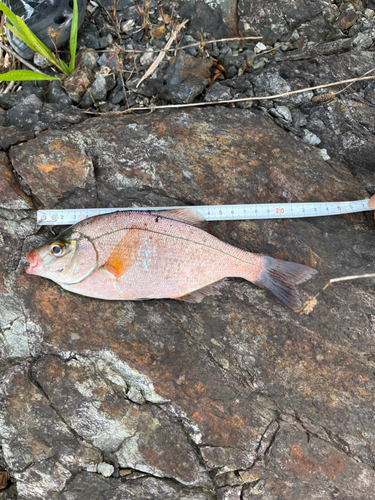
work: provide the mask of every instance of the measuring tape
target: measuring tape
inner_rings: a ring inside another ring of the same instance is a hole
[[[157,212],[167,210],[186,209],[190,209],[200,213],[207,221],[216,221],[262,219],[299,218],[325,216],[352,213],[373,210],[375,209],[370,207],[368,198],[363,200],[340,202],[317,202],[295,203],[253,204],[223,205],[189,206],[125,208],[68,209],[44,210],[37,211],[37,223],[41,225],[72,225],[90,217],[121,211],[150,211]]]

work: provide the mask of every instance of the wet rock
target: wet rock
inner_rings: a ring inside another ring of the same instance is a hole
[[[277,55],[275,60],[286,61],[310,60],[319,56],[329,55],[342,52],[348,50],[352,48],[352,40],[348,39],[336,40],[334,41],[320,44],[304,47],[300,50]]]
[[[104,477],[109,477],[113,474],[114,470],[114,469],[113,465],[103,462],[97,465],[97,472],[101,474]]]
[[[35,95],[30,95],[22,100],[21,102],[13,107],[9,110],[8,117],[9,125],[14,127],[21,131],[42,130],[47,127],[45,125],[40,123],[39,115],[43,106],[42,101],[38,99]]]
[[[18,185],[12,172],[8,158],[5,153],[0,153],[0,208],[15,210],[20,210],[33,208],[32,202],[29,198]]]
[[[19,104],[23,100],[27,97],[32,96],[32,95],[36,97],[40,100],[44,99],[43,98],[44,92],[42,88],[36,86],[34,82],[22,82],[22,89],[16,93],[0,94],[0,107],[7,110]]]
[[[26,235],[19,220],[10,227],[4,223],[1,233],[7,253],[0,249],[0,291],[2,330],[1,434],[7,469],[32,500],[37,483],[48,500],[57,495],[65,500],[80,500],[84,494],[91,498],[171,498],[212,500],[219,495],[230,498],[242,487],[241,498],[285,497],[309,499],[317,491],[324,500],[341,495],[374,495],[373,365],[373,326],[370,312],[375,306],[374,291],[365,281],[337,285],[320,296],[317,305],[308,317],[285,309],[262,290],[240,280],[232,280],[219,296],[207,297],[198,305],[169,300],[149,301],[102,301],[71,294],[49,280],[24,274],[25,262],[16,257],[8,241],[22,243]],[[140,115],[100,117],[71,127],[68,131],[41,133],[36,140],[10,148],[12,165],[30,187],[35,197],[51,205],[73,207],[88,202],[90,189],[96,189],[90,206],[226,204],[364,199],[368,194],[356,175],[336,158],[325,162],[316,150],[275,125],[272,119],[257,111],[215,107]],[[372,272],[374,247],[372,214],[354,214],[328,218],[229,222],[215,224],[212,229],[221,239],[253,251],[310,265],[320,270],[317,277],[300,288],[305,298],[316,293],[330,277]],[[332,121],[347,103],[338,99],[331,103],[303,108],[308,121],[312,109],[322,123]],[[52,232],[45,227],[41,233],[35,223],[28,227],[27,249],[50,239]],[[106,478],[93,472],[102,461],[126,471],[126,476]],[[352,100],[349,104],[368,128],[371,120],[360,102]],[[352,151],[350,132],[357,135],[347,113],[346,152]],[[127,397],[133,387],[145,400],[141,406]],[[159,477],[139,477],[128,469]],[[291,108],[293,118],[302,122],[302,116]],[[352,70],[350,59],[342,72]],[[216,473],[229,474],[219,482]],[[210,481],[215,474],[216,494]],[[327,60],[335,72],[337,63]],[[95,184],[91,162],[95,164]]]
[[[175,61],[167,70],[164,78],[167,83],[171,85],[175,85],[181,83],[187,83],[195,81],[201,81],[211,77],[210,69],[213,63],[209,59],[195,58],[191,56],[187,55],[180,51]]]
[[[227,5],[228,7],[224,13],[228,21],[228,25],[224,20],[222,14],[216,9],[214,9],[206,3],[190,1],[179,1],[179,6],[178,13],[181,19],[188,19],[187,32],[192,34],[197,33],[201,30],[207,33],[211,33],[217,39],[228,37],[232,37],[236,34],[231,30],[236,28],[236,13],[235,2],[232,0],[227,2],[220,2],[220,4]]]
[[[355,47],[361,50],[366,50],[370,48],[372,46],[373,42],[373,38],[370,34],[360,33],[354,38],[353,43],[353,47]]]
[[[98,65],[108,67],[112,69],[116,69],[121,68],[121,58],[118,56],[114,54],[106,52],[102,54],[98,60]]]
[[[41,133],[35,141],[30,141],[25,145],[14,146],[10,152],[10,157],[15,170],[27,184],[35,196],[44,207],[53,207],[59,199],[86,189],[88,194],[81,194],[80,203],[83,203],[86,196],[86,203],[94,203],[95,195],[90,190],[95,184],[92,161],[85,154],[83,148],[79,151],[72,144],[72,137],[67,134],[61,137],[59,132],[55,137],[53,133],[47,137]]]
[[[293,77],[278,66],[270,67],[255,76],[251,75],[250,76],[254,91],[256,96],[266,96],[283,94],[299,89],[306,88],[309,86],[303,74],[298,74]],[[312,91],[306,91],[306,92],[275,98],[275,102],[282,105],[286,104],[297,105],[311,99],[314,95]]]
[[[114,479],[107,479],[96,477],[91,474],[85,473],[81,473],[75,477],[61,496],[61,500],[82,500],[82,495],[86,495],[91,500],[101,500],[104,493],[107,500],[116,500],[123,497],[129,500],[148,500],[161,499],[196,500],[216,500],[212,493],[196,489],[190,489],[167,480],[162,480],[149,477],[141,478],[126,482],[120,483]]]
[[[94,103],[101,101],[105,99],[107,94],[107,83],[105,77],[100,73],[88,90],[84,95],[80,103],[82,108],[88,108]]]
[[[193,57],[185,54],[181,51],[178,55],[175,62],[167,69],[165,76],[166,85],[158,88],[158,93],[159,97],[173,103],[192,103],[196,97],[202,93],[208,84],[211,77],[210,68],[212,64],[211,60]]]
[[[86,68],[80,68],[78,67],[69,77],[64,83],[64,87],[66,91],[69,96],[74,102],[78,103],[88,88],[94,80],[94,76],[90,69]]]
[[[360,464],[347,455],[339,453],[336,448],[324,441],[310,434],[300,426],[293,422],[282,423],[276,439],[267,456],[267,467],[258,467],[257,481],[250,482],[243,492],[242,499],[249,500],[264,498],[265,494],[269,498],[286,498],[284,493],[287,488],[289,499],[296,500],[303,498],[310,498],[311,487],[324,500],[328,500],[335,497],[364,499],[373,496],[375,492],[372,472],[363,470]],[[272,497],[267,493],[272,490]]]
[[[76,472],[91,461],[97,461],[101,454],[96,450],[85,444],[81,444],[77,438],[61,420],[46,398],[28,378],[27,369],[18,367],[9,369],[2,377],[2,400],[0,414],[1,425],[7,428],[7,435],[3,437],[3,448],[6,459],[12,470],[12,474],[17,480],[18,498],[29,500],[39,498],[50,498],[55,493],[61,491],[72,472]]]
[[[162,477],[171,477],[184,484],[209,487],[211,482],[206,472],[202,469],[194,452],[180,427],[171,421],[165,413],[156,408],[136,405],[111,393],[105,383],[95,375],[95,365],[84,360],[65,363],[53,357],[46,357],[34,367],[36,379],[48,396],[53,405],[72,429],[97,448],[115,454],[121,467],[130,467]],[[103,466],[97,467],[100,473]]]
[[[348,29],[353,25],[355,24],[358,18],[358,14],[353,10],[345,10],[347,11],[341,13],[337,19],[334,25],[335,28],[344,31]]]
[[[166,85],[159,90],[159,96],[160,98],[175,104],[183,104],[192,103],[196,97],[203,93],[206,86],[205,82],[196,81],[192,83],[182,83],[170,85]]]
[[[236,76],[237,74],[237,68],[235,66],[231,66],[227,69],[226,73],[226,77],[230,79]]]
[[[215,101],[222,101],[231,99],[231,95],[230,90],[228,87],[223,86],[216,82],[209,89],[206,94],[205,99],[206,102]]]
[[[321,140],[313,133],[307,129],[304,129],[304,135],[303,139],[306,143],[315,146],[313,145],[317,145],[321,143]]]
[[[94,51],[82,50],[77,53],[76,58],[75,64],[76,68],[81,68],[81,69],[85,68],[93,70],[97,66],[98,58],[99,60],[99,55],[95,52]]]
[[[62,86],[61,81],[50,81],[49,84],[48,90],[46,94],[46,102],[58,104],[60,108],[64,108],[73,104],[73,102],[66,93]]]
[[[34,137],[33,131],[25,132],[19,132],[14,126],[8,127],[0,127],[0,150],[8,150],[10,146],[15,145],[28,140]]]
[[[94,24],[85,21],[82,27],[79,32],[78,40],[80,48],[82,46],[91,49],[99,49],[101,48],[98,40],[99,36],[98,30]]]
[[[322,7],[320,2],[308,2],[304,0],[295,0],[292,2],[276,3],[272,0],[264,0],[261,4],[255,0],[240,0],[238,6],[240,17],[240,21],[239,26],[242,33],[248,35],[257,35],[262,36],[272,25],[273,39],[277,41],[291,30],[306,22],[310,21],[320,15],[322,11]],[[313,37],[312,41],[316,41]]]

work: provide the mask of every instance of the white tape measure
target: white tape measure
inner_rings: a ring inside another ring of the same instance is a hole
[[[166,207],[114,208],[72,209],[40,210],[37,213],[37,223],[41,225],[72,225],[89,217],[111,213],[119,211],[161,211],[175,209],[190,209],[200,213],[207,221],[215,221],[261,219],[302,218],[352,213],[372,210],[369,205],[369,198],[364,200],[340,202],[323,202],[289,203],[258,204],[219,205]]]

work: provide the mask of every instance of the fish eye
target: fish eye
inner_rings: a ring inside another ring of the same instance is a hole
[[[65,245],[62,243],[53,243],[51,247],[51,254],[56,257],[60,257],[64,255],[65,253]]]

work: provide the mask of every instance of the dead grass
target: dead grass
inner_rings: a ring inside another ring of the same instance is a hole
[[[307,314],[311,313],[317,304],[318,304],[317,297],[323,292],[330,286],[334,283],[339,282],[359,279],[370,278],[375,277],[375,274],[364,274],[362,275],[358,275],[348,276],[337,278],[331,279],[314,297],[310,297],[300,308],[295,310],[295,312],[299,312],[301,314]]]

